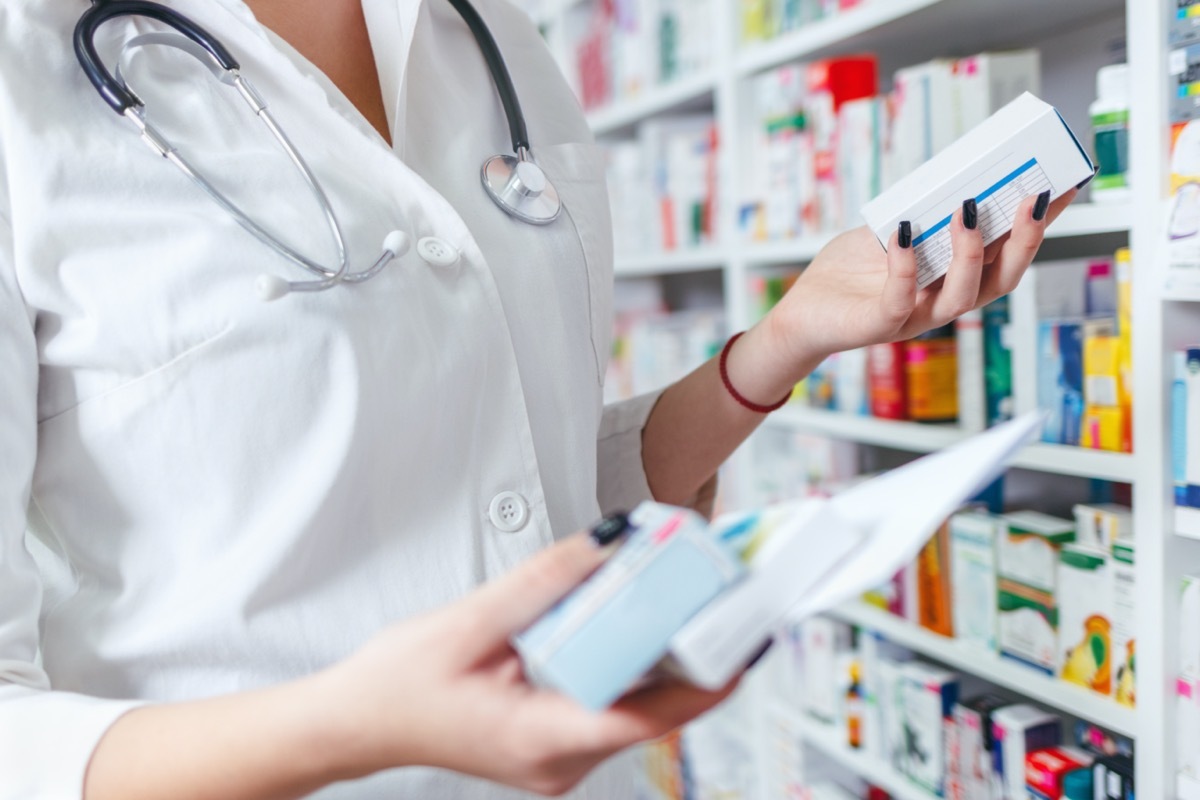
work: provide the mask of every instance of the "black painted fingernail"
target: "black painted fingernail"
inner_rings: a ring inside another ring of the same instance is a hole
[[[965,228],[969,230],[975,230],[978,224],[977,205],[976,199],[972,199],[964,200],[962,210],[962,220]]]
[[[755,666],[767,653],[774,643],[774,637],[770,637],[766,642],[754,656],[747,662],[745,669],[749,670]]]
[[[898,238],[898,243],[901,248],[906,249],[910,247],[912,240],[911,223],[908,221],[902,221],[899,223]]]
[[[1046,190],[1038,195],[1033,209],[1032,216],[1033,220],[1040,223],[1045,217],[1049,206],[1051,194],[1051,190]]]
[[[598,546],[605,546],[613,542],[622,536],[632,527],[627,514],[620,512],[616,512],[602,519],[591,528],[590,535],[594,543]]]
[[[1081,189],[1089,183],[1099,174],[1100,168],[1099,166],[1095,166],[1092,174],[1075,186],[1076,190]]]

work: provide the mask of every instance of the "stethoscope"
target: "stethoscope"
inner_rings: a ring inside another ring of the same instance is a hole
[[[139,0],[91,0],[92,6],[81,17],[74,32],[74,49],[84,72],[108,105],[135,125],[143,141],[160,156],[170,161],[253,236],[288,260],[318,276],[316,280],[289,281],[274,275],[260,275],[255,285],[262,299],[274,300],[290,292],[321,291],[342,283],[362,283],[379,273],[388,263],[408,252],[411,238],[404,231],[392,231],[383,241],[381,254],[369,268],[358,272],[349,270],[343,234],[335,213],[317,178],[268,110],[267,103],[240,72],[239,64],[222,43],[188,18],[158,3]],[[101,62],[93,41],[101,24],[122,16],[142,16],[162,22],[173,31],[137,35],[124,44],[122,54],[132,48],[152,44],[174,47],[200,60],[219,81],[235,88],[288,155],[320,206],[338,252],[339,266],[335,269],[323,266],[300,254],[266,231],[203,176],[145,117],[145,105],[124,80],[119,62],[114,75]],[[532,158],[524,117],[504,61],[487,25],[467,0],[449,0],[466,23],[483,54],[505,111],[515,155],[502,154],[489,157],[481,167],[481,179],[488,196],[509,215],[528,223],[544,226],[557,218],[562,207],[556,190]]]

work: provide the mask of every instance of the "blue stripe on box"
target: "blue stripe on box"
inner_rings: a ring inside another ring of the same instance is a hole
[[[1032,158],[991,186],[975,198],[977,203],[981,203],[995,193],[1037,164],[1036,158]],[[915,248],[950,224],[953,214],[946,217],[916,238],[912,244]]]

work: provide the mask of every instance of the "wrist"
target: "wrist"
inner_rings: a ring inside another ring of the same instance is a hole
[[[355,712],[353,687],[347,683],[342,665],[335,666],[289,686],[300,717],[296,726],[297,754],[302,754],[322,784],[363,777],[385,768],[399,764],[389,762],[380,745],[382,737],[373,735],[365,715]]]
[[[770,312],[742,338],[753,336],[758,359],[763,364],[762,368],[775,374],[782,385],[793,386],[808,376],[829,354],[813,346],[813,338],[798,331],[792,320],[786,318],[777,308]]]

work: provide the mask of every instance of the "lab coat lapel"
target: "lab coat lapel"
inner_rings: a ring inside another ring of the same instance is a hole
[[[404,157],[404,137],[397,132],[404,130],[405,80],[414,31],[424,0],[363,0],[363,8],[395,151],[400,158]]]

